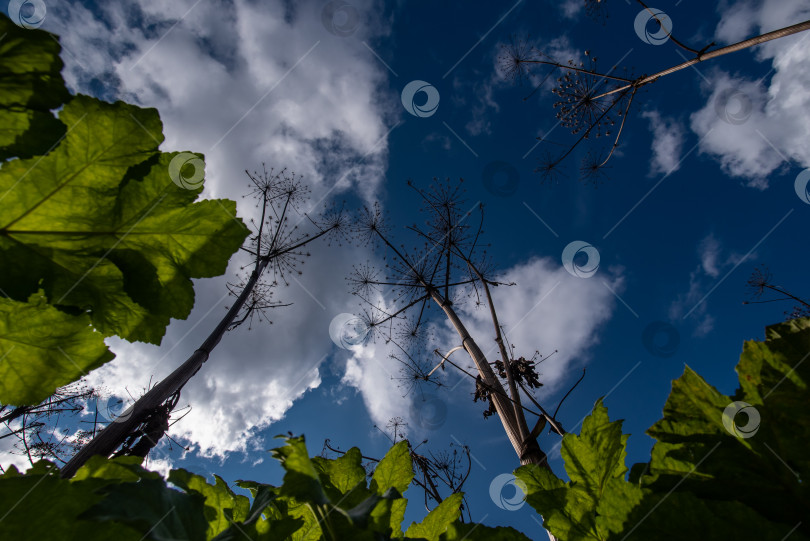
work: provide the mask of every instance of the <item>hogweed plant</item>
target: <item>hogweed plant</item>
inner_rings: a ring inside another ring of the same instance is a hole
[[[268,310],[288,305],[273,299],[273,293],[279,284],[289,285],[289,276],[301,274],[300,267],[309,255],[308,246],[321,237],[338,241],[346,234],[347,218],[341,208],[326,209],[317,220],[302,210],[310,191],[298,176],[284,169],[277,171],[264,169],[262,173],[245,171],[250,179],[250,195],[256,199],[260,215],[259,219],[250,221],[252,233],[241,250],[251,255],[251,262],[241,268],[241,280],[227,285],[229,292],[235,299],[226,314],[207,338],[183,364],[142,396],[131,406],[76,453],[61,471],[62,477],[70,477],[93,455],[113,456],[136,455],[144,457],[158,443],[170,426],[168,420],[178,401],[182,389],[201,368],[227,331],[233,330],[246,322],[251,326],[255,320],[269,323]],[[305,231],[300,225],[306,221],[313,231]]]
[[[608,139],[611,143],[608,148],[588,152],[580,167],[580,180],[596,185],[607,177],[603,170],[615,153],[632,106],[640,90],[666,76],[701,62],[810,29],[810,21],[806,21],[753,37],[728,46],[713,49],[714,42],[699,49],[687,45],[671,35],[671,25],[665,15],[637,0],[660,27],[659,33],[678,47],[688,52],[692,57],[681,63],[648,75],[632,76],[626,68],[611,67],[607,70],[597,67],[597,58],[588,50],[584,51],[585,61],[570,60],[563,62],[551,57],[529,43],[529,38],[523,39],[512,38],[508,44],[503,45],[499,61],[499,70],[502,76],[519,84],[530,80],[535,88],[525,97],[524,102],[547,83],[550,77],[556,76],[556,85],[550,90],[558,99],[552,103],[556,113],[557,123],[577,138],[572,143],[564,145],[567,149],[560,152],[547,151],[540,159],[535,172],[539,173],[543,182],[559,180],[560,166],[583,141]],[[586,12],[598,20],[604,20],[606,0],[585,0]],[[551,142],[546,137],[552,130],[536,139],[547,143]],[[548,70],[544,75],[536,72],[537,68]]]
[[[463,182],[435,180],[427,191],[407,183],[419,196],[424,222],[406,228],[412,236],[413,244],[400,244],[394,238],[391,227],[377,205],[365,208],[354,228],[356,237],[382,251],[384,269],[361,264],[348,279],[352,292],[359,297],[364,308],[360,316],[369,330],[369,337],[381,338],[395,350],[391,355],[400,365],[408,390],[426,385],[442,387],[439,368],[452,367],[476,383],[476,398],[486,400],[492,413],[497,416],[521,464],[539,464],[548,467],[546,454],[540,448],[537,438],[546,423],[564,433],[558,421],[544,410],[532,395],[532,389],[540,385],[534,362],[515,357],[504,334],[492,293],[492,288],[512,285],[497,280],[482,242],[484,209],[480,203],[472,205],[464,198]],[[466,302],[488,311],[492,324],[494,347],[500,358],[493,362],[488,359],[477,339],[469,332],[457,307]],[[445,353],[436,349],[432,358],[425,342],[434,315],[445,318],[453,327],[460,345]],[[474,366],[470,371],[452,360],[450,355],[459,350],[466,351]],[[526,418],[527,413],[536,418],[530,427]],[[531,409],[523,404],[528,401],[534,405]]]
[[[785,311],[784,313],[786,320],[810,317],[810,302],[807,301],[795,295],[782,286],[778,285],[773,282],[773,276],[765,265],[755,268],[751,275],[746,283],[749,289],[752,300],[743,302],[743,304],[755,304],[786,301],[790,301],[798,303],[794,305],[790,311]],[[779,295],[779,297],[762,299],[766,292]]]
[[[394,446],[403,440],[407,444],[412,466],[415,474],[410,482],[422,490],[425,510],[429,512],[450,496],[460,494],[462,498],[460,508],[462,521],[466,510],[468,523],[472,521],[467,501],[464,495],[463,488],[472,470],[472,460],[469,445],[449,443],[449,448],[439,451],[419,450],[429,442],[425,440],[414,446],[407,438],[407,423],[402,418],[396,417],[389,420],[385,431],[376,426]],[[334,453],[339,456],[344,456],[348,453],[332,443],[330,439],[325,439],[321,457],[329,459],[329,453]],[[373,472],[380,459],[362,455],[367,472]]]

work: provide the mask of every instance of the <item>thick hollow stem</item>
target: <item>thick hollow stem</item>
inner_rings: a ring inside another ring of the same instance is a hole
[[[524,464],[524,457],[527,452],[517,424],[512,405],[506,397],[506,393],[476,342],[471,336],[449,303],[434,288],[431,292],[431,297],[434,301],[443,311],[461,339],[464,347],[468,352],[484,382],[493,390],[490,395],[508,438],[516,453],[521,459],[521,464]],[[535,442],[538,452],[540,447]]]
[[[521,439],[525,442],[529,437],[530,432],[526,423],[521,406],[520,399],[520,395],[517,390],[512,369],[511,357],[505,346],[501,331],[499,322],[489,287],[486,281],[477,268],[468,261],[468,264],[473,270],[483,285],[495,332],[495,340],[499,349],[507,378],[507,382],[513,402],[513,409],[517,425]]]
[[[227,329],[237,315],[256,284],[262,271],[266,268],[270,260],[263,260],[251,276],[241,294],[223,319],[200,347],[179,367],[163,380],[141,397],[129,408],[113,422],[109,424],[71,458],[61,471],[61,478],[71,478],[82,465],[94,455],[110,456],[134,429],[145,419],[147,415],[181,389],[199,369],[219,342]]]
[[[653,82],[662,77],[691,66],[703,61],[734,52],[767,42],[776,39],[801,32],[810,29],[810,20],[770,32],[724,47],[711,51],[698,54],[695,58],[661,71],[649,76],[643,77],[627,85],[611,90],[593,98],[595,100],[632,87],[638,88],[649,83]]]

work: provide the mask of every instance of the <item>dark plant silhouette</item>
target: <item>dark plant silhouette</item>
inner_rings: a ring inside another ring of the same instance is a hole
[[[566,62],[552,58],[530,44],[528,39],[511,38],[510,42],[502,47],[500,58],[500,71],[504,77],[521,83],[526,80],[537,81],[534,89],[523,101],[540,89],[552,75],[557,74],[556,86],[552,91],[559,99],[553,103],[559,125],[569,130],[576,138],[573,143],[567,144],[567,150],[558,154],[547,153],[542,156],[535,171],[540,174],[543,181],[559,179],[557,172],[560,165],[583,141],[605,137],[612,138],[610,149],[588,153],[580,168],[581,180],[595,184],[606,177],[603,170],[619,145],[624,126],[638,92],[647,85],[673,73],[707,60],[810,29],[810,20],[754,37],[731,45],[714,49],[713,42],[699,49],[687,45],[667,31],[668,39],[694,57],[679,64],[649,75],[631,76],[625,67],[619,76],[615,65],[605,70],[597,67],[597,60],[589,51],[585,51],[586,62],[578,62],[571,58]],[[586,13],[603,22],[606,17],[606,0],[585,0]],[[639,4],[649,11],[652,19],[665,28],[656,11],[637,0]],[[533,72],[538,68],[548,69],[545,75]],[[546,134],[536,139],[547,143]]]
[[[810,303],[793,294],[781,286],[777,285],[773,283],[773,276],[765,266],[755,268],[747,282],[752,298],[757,299],[752,301],[744,301],[743,304],[753,304],[786,301],[793,301],[798,303],[789,311],[784,312],[787,320],[805,317],[810,317]],[[776,293],[782,297],[760,300],[766,292]]]
[[[39,459],[43,458],[65,463],[64,456],[73,452],[90,438],[87,431],[80,431],[69,438],[69,431],[60,431],[60,424],[64,418],[73,418],[84,410],[86,403],[98,398],[99,392],[79,381],[61,388],[41,403],[33,406],[12,406],[0,405],[0,421],[5,429],[0,434],[0,439],[13,438],[17,440],[14,445],[15,451],[26,456],[32,465],[35,458]]]
[[[531,389],[541,386],[535,358],[529,360],[513,353],[500,324],[491,288],[513,285],[497,280],[482,243],[484,208],[478,203],[471,205],[464,198],[463,182],[435,180],[425,191],[408,182],[421,199],[422,224],[405,228],[414,236],[412,244],[402,244],[392,238],[390,226],[377,206],[366,207],[353,230],[359,239],[381,249],[385,268],[375,269],[369,265],[359,265],[348,279],[352,292],[361,299],[365,308],[361,315],[369,332],[367,339],[381,339],[394,348],[392,358],[400,364],[407,392],[425,385],[444,386],[438,369],[450,365],[476,383],[476,398],[488,401],[487,415],[497,415],[521,463],[548,465],[536,438],[547,423],[558,434],[565,434],[558,421],[544,410],[531,394]],[[499,354],[498,361],[490,362],[475,339],[466,328],[456,308],[466,301],[489,312],[495,335],[493,347]],[[429,348],[404,345],[402,337],[413,338],[418,345],[420,335],[425,332],[433,315],[446,318],[452,325],[461,344],[445,354],[435,349],[436,358],[426,357]],[[470,371],[449,357],[461,348],[466,351],[474,364]],[[527,413],[536,417],[531,429],[526,420]],[[534,408],[526,407],[523,402],[528,399]]]

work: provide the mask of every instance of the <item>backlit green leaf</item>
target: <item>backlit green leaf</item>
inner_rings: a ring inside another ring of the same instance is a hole
[[[446,498],[424,518],[421,523],[412,523],[405,533],[406,537],[427,539],[429,541],[438,541],[441,535],[445,533],[450,525],[460,516],[460,508],[463,498],[463,493],[454,493]]]
[[[4,15],[0,14],[0,110],[0,161],[14,156],[24,158],[44,153],[58,142],[65,132],[65,126],[51,114],[50,110],[60,107],[68,98],[69,94],[60,73],[63,65],[59,56],[60,46],[54,36],[42,30],[23,29],[14,24]]]
[[[55,389],[75,380],[115,357],[103,342],[103,336],[91,327],[89,318],[86,314],[69,315],[48,304],[41,291],[31,295],[27,304],[0,296],[0,401],[4,404],[27,405],[37,404],[52,394]]]

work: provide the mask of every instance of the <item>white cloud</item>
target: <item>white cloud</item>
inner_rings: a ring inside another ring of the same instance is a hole
[[[391,348],[380,342],[355,347],[351,357],[347,361],[345,374],[342,383],[355,388],[361,393],[367,410],[374,422],[380,427],[384,427],[389,420],[395,417],[407,417],[409,413],[411,397],[403,395],[394,378],[399,376],[396,364],[389,356]]]
[[[723,1],[718,6],[718,12],[724,14],[715,31],[715,40],[719,43],[729,44],[743,40],[751,36],[755,28],[757,16],[755,4],[753,2],[741,1],[733,3],[733,7],[730,6],[731,2]]]
[[[585,3],[581,0],[565,0],[559,4],[559,6],[561,11],[565,17],[571,19],[576,17],[580,13]]]
[[[493,288],[492,292],[500,323],[504,328],[510,343],[516,347],[515,354],[530,358],[537,349],[544,356],[558,350],[557,354],[539,366],[544,393],[554,392],[565,380],[574,366],[582,366],[589,357],[588,350],[599,342],[598,329],[612,317],[616,299],[605,284],[620,294],[624,281],[619,271],[599,271],[593,277],[585,279],[572,276],[555,260],[548,258],[534,258],[504,271],[501,281],[514,282],[515,286]],[[476,309],[466,305],[460,310],[471,320],[467,327],[491,362],[500,357],[494,341],[494,332],[488,309]]]
[[[354,36],[342,38],[327,32],[321,21],[322,2],[247,2],[211,3],[188,0],[165,3],[142,0],[101,4],[94,13],[77,1],[49,6],[45,28],[62,36],[65,79],[73,90],[158,108],[164,125],[163,151],[190,150],[206,153],[205,197],[226,197],[238,201],[238,213],[246,220],[257,212],[251,200],[240,197],[248,190],[244,168],[290,167],[312,187],[312,202],[353,189],[363,198],[374,197],[380,189],[387,160],[387,134],[400,110],[396,105],[397,97],[382,93],[386,70],[361,43],[382,31],[370,2],[352,0],[364,19]],[[364,257],[348,248],[331,251],[322,244],[314,247],[301,276],[277,291],[276,298],[294,304],[271,314],[274,324],[240,329],[226,335],[207,363],[183,391],[179,405],[191,404],[193,410],[169,431],[174,438],[183,438],[206,457],[256,448],[255,432],[282,417],[295,400],[321,383],[318,367],[335,349],[327,334],[330,318],[354,305],[343,282],[353,260]],[[127,398],[126,387],[135,395],[150,382],[164,378],[196,349],[224,314],[226,284],[246,261],[236,256],[223,278],[195,281],[196,305],[187,321],[173,321],[160,347],[107,339],[118,358],[91,374],[91,381]]]
[[[6,472],[11,465],[16,467],[18,471],[25,472],[31,465],[27,457],[14,447],[14,444],[19,441],[14,436],[11,436],[0,439],[0,465]],[[5,430],[1,434],[8,434]]]
[[[803,33],[771,41],[757,48],[755,53],[758,60],[771,62],[773,69],[767,89],[761,80],[755,80],[716,69],[710,72],[704,90],[709,97],[706,106],[691,116],[691,128],[700,138],[700,151],[715,156],[727,174],[743,179],[749,186],[764,190],[768,185],[768,177],[788,160],[797,162],[803,167],[810,167],[810,147],[805,143],[810,137],[810,47],[806,46],[809,33]],[[810,19],[810,6],[797,2],[783,2],[779,0],[767,0],[759,3],[745,1],[721,5],[722,19],[715,33],[717,42],[736,41],[750,36],[751,31],[762,33]]]
[[[706,300],[706,294],[711,284],[705,279],[702,269],[699,265],[698,268],[690,273],[688,290],[673,301],[669,309],[669,320],[678,321],[690,317],[697,321],[693,336],[705,336],[712,330],[714,319],[708,312]]]
[[[683,143],[684,131],[683,126],[675,120],[662,118],[658,111],[650,110],[642,112],[642,117],[650,120],[650,128],[653,133],[652,149],[653,153],[650,166],[650,174],[671,174],[679,169]]]
[[[492,114],[499,112],[500,108],[493,96],[496,87],[502,84],[502,79],[494,70],[490,77],[479,82],[477,77],[470,90],[471,95],[475,96],[475,101],[469,108],[469,112],[472,117],[465,127],[468,133],[473,136],[477,136],[483,134],[491,135],[491,124],[490,119]],[[455,84],[456,88],[459,89],[460,84]]]
[[[167,458],[153,458],[149,456],[143,465],[147,469],[158,473],[165,479],[167,479],[170,472],[174,466],[172,460]]]
[[[718,259],[720,255],[720,245],[718,240],[711,234],[703,239],[699,246],[699,251],[702,269],[708,276],[715,277],[719,276],[720,271],[718,267]]]
[[[704,336],[713,330],[715,319],[708,311],[708,296],[721,274],[730,270],[736,265],[742,261],[745,256],[738,252],[725,248],[713,233],[709,233],[697,243],[697,252],[699,263],[689,276],[689,286],[687,291],[676,298],[669,307],[669,318],[674,321],[688,317],[697,323],[693,332],[695,336]],[[758,257],[755,252],[748,255],[746,260],[753,261]]]

